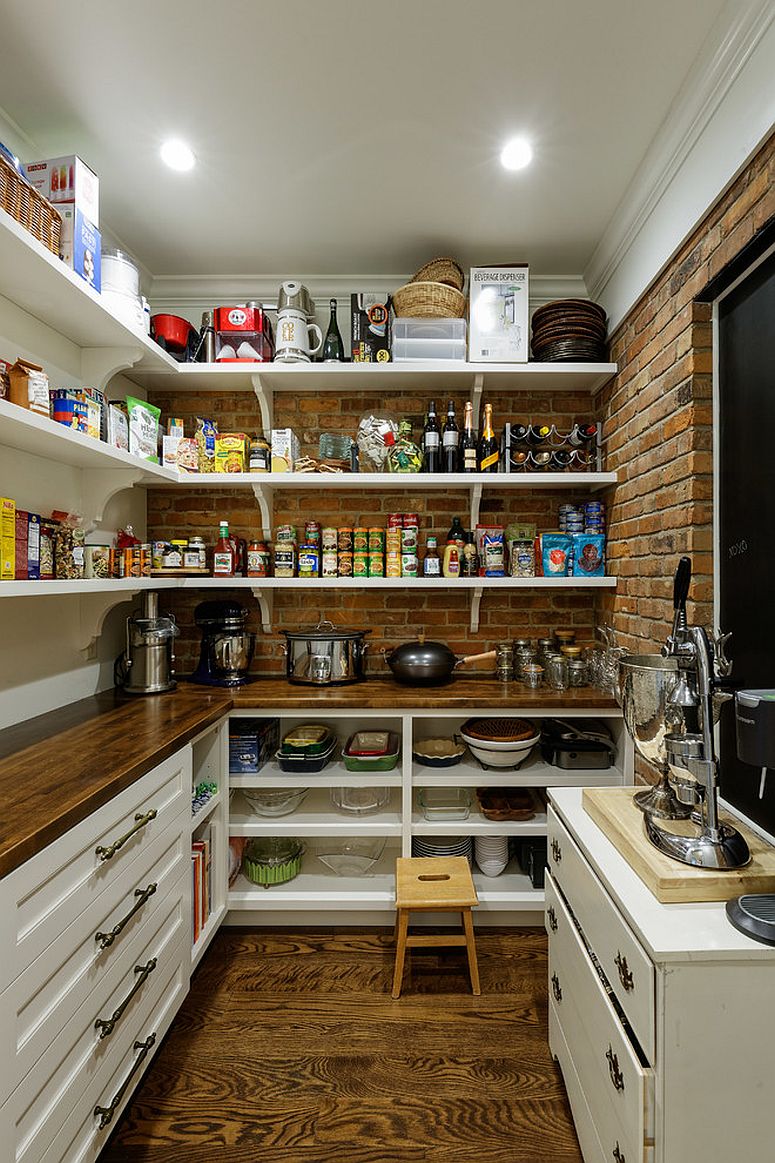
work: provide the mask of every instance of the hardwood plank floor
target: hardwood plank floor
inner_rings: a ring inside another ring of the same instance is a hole
[[[191,991],[137,1093],[101,1155],[100,1163],[443,1163],[582,1163],[559,1070],[547,1045],[547,959],[545,934],[540,929],[482,930],[476,934],[483,995],[472,997],[463,951],[412,951],[400,1000],[390,1000],[393,957],[392,935],[383,930],[255,931],[223,929],[193,977]]]

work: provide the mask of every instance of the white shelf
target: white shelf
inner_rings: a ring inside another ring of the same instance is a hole
[[[205,924],[192,948],[191,957],[191,966],[192,972],[201,959],[216,933],[227,911],[227,907],[224,903],[210,913]]]
[[[393,908],[395,904],[395,861],[399,848],[387,846],[374,867],[373,873],[361,876],[345,877],[337,875],[320,861],[314,851],[307,851],[302,858],[302,871],[287,883],[266,887],[255,885],[241,873],[228,893],[227,904],[229,909],[240,910],[287,908],[301,909],[318,908],[322,910],[352,906],[358,909],[376,909]]]
[[[481,376],[485,389],[505,391],[570,391],[594,394],[617,372],[617,365],[612,363],[551,363],[495,364],[428,360],[378,364],[291,364],[269,363],[219,364],[184,364],[160,367],[133,369],[132,378],[155,390],[254,391],[257,376],[263,390],[274,393],[335,391],[343,393],[359,391],[404,392],[427,388],[434,378],[443,381],[443,390],[471,390],[476,376]]]
[[[412,782],[415,787],[562,787],[585,786],[616,786],[622,783],[622,772],[616,767],[600,770],[586,770],[566,771],[545,763],[540,757],[531,757],[519,768],[511,770],[485,769],[474,760],[465,760],[453,767],[442,769],[426,767],[416,763],[412,763]],[[597,711],[586,711],[586,717],[599,717]]]
[[[487,820],[473,803],[470,814],[466,820],[452,821],[427,821],[420,810],[415,809],[412,816],[412,826],[411,830],[413,835],[467,835],[516,836],[543,836],[547,834],[547,818],[545,812],[537,812],[531,820],[499,822]]]
[[[468,589],[537,589],[616,588],[617,582],[616,577],[582,578],[561,577],[557,578],[538,577],[534,578],[406,578],[236,578],[191,577],[178,580],[179,587],[186,589],[241,589],[276,590],[308,587],[312,589],[405,589],[412,592],[421,589],[455,589],[460,591]]]
[[[274,787],[283,788],[316,787],[320,788],[377,786],[400,787],[402,783],[400,760],[397,768],[389,772],[371,772],[355,773],[347,771],[342,762],[329,763],[320,774],[290,774],[282,771],[277,763],[272,762],[263,767],[260,772],[253,774],[229,774],[230,788]],[[361,716],[371,714],[367,709],[356,712]]]
[[[201,824],[207,821],[221,802],[223,797],[221,791],[217,791],[191,818],[191,831],[192,835],[197,831]]]
[[[65,580],[19,581],[0,581],[0,597],[35,597],[73,595],[85,595],[101,593],[121,593],[125,592],[129,595],[142,590],[171,589],[179,588],[180,579],[162,579],[143,577],[142,578]]]
[[[378,490],[382,492],[405,489],[414,491],[459,489],[469,491],[476,486],[486,489],[570,489],[592,491],[601,490],[617,483],[617,474],[613,472],[547,472],[482,474],[446,473],[393,474],[389,473],[197,473],[173,475],[175,486],[194,489],[207,488],[280,488],[288,490]],[[168,487],[170,480],[151,481],[158,487]]]
[[[102,304],[100,295],[40,243],[5,211],[0,209],[0,294],[34,317],[61,334],[80,348],[136,348],[141,356],[129,375],[153,371],[174,374],[179,366],[142,331],[130,328],[116,318]]]
[[[344,813],[334,808],[325,790],[314,789],[295,811],[285,816],[275,817],[262,816],[252,811],[242,796],[231,802],[229,829],[230,835],[239,836],[287,835],[296,836],[316,836],[327,835],[340,837],[401,835],[402,828],[401,817],[394,803],[374,814],[362,815]]]
[[[533,888],[530,878],[521,871],[517,862],[513,859],[502,874],[496,877],[487,877],[478,870],[474,862],[473,878],[480,904],[489,909],[515,910],[521,908],[542,910],[544,902],[544,890]],[[476,922],[476,910],[473,921]]]
[[[139,458],[104,442],[73,430],[49,418],[30,411],[0,398],[0,445],[64,464],[85,469],[102,469],[131,470],[141,475],[131,483],[164,485],[168,487],[180,479],[177,471]]]

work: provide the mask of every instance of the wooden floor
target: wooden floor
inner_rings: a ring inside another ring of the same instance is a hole
[[[392,936],[383,930],[271,931],[221,930],[193,978],[191,991],[134,1099],[100,1157],[100,1163],[500,1163],[582,1163],[561,1078],[547,1046],[547,943],[542,929],[480,930],[477,937],[483,995],[472,998],[462,951],[412,952],[401,999],[391,1001]]]

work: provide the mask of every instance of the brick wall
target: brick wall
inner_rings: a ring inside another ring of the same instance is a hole
[[[702,291],[775,215],[775,140],[773,136],[704,219],[611,337],[611,358],[619,364],[619,374],[599,395],[598,404],[604,423],[608,468],[619,471],[619,483],[609,496],[609,571],[620,578],[617,591],[600,594],[597,604],[599,617],[614,624],[624,644],[633,649],[651,649],[662,644],[672,612],[672,576],[680,554],[691,555],[694,575],[689,620],[711,625],[713,592],[712,335],[710,305],[695,301]]]
[[[576,627],[580,641],[592,640],[593,598],[591,591],[484,593],[478,634],[469,631],[469,592],[419,590],[386,591],[322,590],[300,579],[297,589],[274,592],[274,628],[296,629],[316,622],[320,614],[341,625],[370,629],[371,670],[385,669],[378,651],[415,638],[420,630],[461,652],[476,653],[519,635],[539,636],[559,627]],[[429,530],[445,536],[455,514],[468,526],[468,493],[461,490],[424,492],[420,486],[415,490],[275,491],[274,524],[289,522],[301,527],[309,517],[327,524],[386,524],[387,512],[414,511],[420,514],[421,544]],[[275,427],[293,427],[301,438],[304,452],[315,456],[320,431],[353,433],[363,412],[385,409],[397,417],[411,415],[418,434],[431,393],[426,394],[352,395],[279,393],[275,398]],[[231,529],[240,536],[260,535],[261,517],[252,492],[246,489],[178,490],[151,489],[148,493],[150,538],[199,533],[212,545],[220,518],[229,519]],[[183,417],[190,434],[197,414],[213,415],[222,430],[255,433],[261,423],[257,401],[251,392],[155,394],[152,398],[164,414]],[[554,421],[562,429],[595,416],[590,396],[558,391],[553,394],[491,395],[497,426],[510,417]],[[570,499],[566,492],[537,490],[498,491],[497,486],[484,494],[479,521],[503,524],[513,520],[535,521],[540,530],[557,529],[557,505]],[[205,594],[194,592],[162,595],[162,606],[175,613],[183,631],[177,650],[181,672],[191,668],[200,638],[193,621],[193,609]],[[253,669],[263,672],[280,672],[284,664],[278,647],[283,638],[259,635]],[[248,590],[233,592],[251,611],[250,626],[255,629],[260,625],[258,605]],[[463,415],[464,397],[453,392],[459,423]],[[437,406],[446,406],[446,397],[438,393]]]

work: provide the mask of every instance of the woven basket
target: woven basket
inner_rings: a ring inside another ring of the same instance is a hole
[[[430,318],[461,318],[465,315],[466,299],[461,292],[443,283],[428,281],[413,281],[398,289],[393,295],[394,312],[397,317]]]
[[[438,282],[452,287],[462,293],[465,279],[464,271],[455,260],[449,257],[438,257],[425,264],[412,278],[411,282]]]
[[[59,257],[61,236],[62,220],[58,211],[33,187],[22,177],[0,152],[0,206],[55,255]]]

